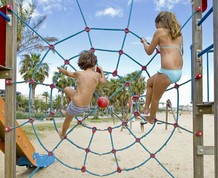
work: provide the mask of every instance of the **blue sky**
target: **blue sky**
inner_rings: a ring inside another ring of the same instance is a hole
[[[60,40],[83,30],[85,27],[81,14],[77,5],[76,0],[37,0],[37,10],[33,16],[36,17],[46,13],[48,16],[45,22],[39,32],[42,36],[55,36]],[[133,6],[129,29],[140,37],[143,37],[150,41],[155,30],[155,26],[154,22],[155,18],[160,11],[165,10],[174,12],[182,26],[192,14],[192,9],[190,0],[135,0]],[[127,27],[131,1],[129,0],[78,0],[84,16],[85,20],[88,26],[92,28],[104,28],[123,29]],[[98,48],[112,50],[120,50],[124,36],[124,32],[104,31],[98,31],[90,30],[90,35],[93,47]],[[57,51],[66,59],[68,59],[76,55],[83,50],[90,49],[90,45],[87,33],[84,32],[56,46]],[[150,60],[152,56],[147,56],[139,39],[134,36],[135,35],[128,34],[123,48],[125,52],[141,64],[145,65]],[[190,48],[192,36],[192,24],[191,20],[182,30],[184,39],[184,65],[182,78],[179,82],[180,84],[191,78]],[[102,66],[104,70],[112,72],[115,70],[118,58],[118,53],[112,53],[95,51],[98,58],[98,64]],[[126,57],[122,57],[119,64],[118,73],[121,75],[132,72],[140,68],[141,67]],[[203,26],[203,49],[212,44],[212,14],[205,22]],[[50,67],[51,77],[56,68],[56,67],[62,65],[64,61],[56,54],[50,53],[46,57],[44,61],[49,63]],[[191,93],[190,84],[180,87],[180,104],[189,104],[191,99]],[[151,76],[160,68],[160,59],[158,55],[149,66],[148,70]],[[176,90],[165,93],[161,101],[165,102],[169,97],[173,104],[176,105]],[[77,70],[76,58],[71,63]],[[208,11],[212,5],[212,0],[208,0]],[[46,87],[41,90],[40,86],[36,92],[47,91]],[[17,86],[18,92],[22,86]],[[17,81],[22,80],[19,75]],[[48,83],[52,80],[48,79],[45,83]],[[210,55],[211,62],[213,55]],[[212,62],[209,67],[212,68]],[[148,76],[144,73],[146,77]]]

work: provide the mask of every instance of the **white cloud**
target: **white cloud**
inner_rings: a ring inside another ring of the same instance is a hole
[[[154,0],[155,10],[159,11],[159,10],[163,8],[167,8],[169,10],[173,9],[175,5],[181,3],[181,4],[185,4],[191,1],[189,0]]]
[[[118,9],[110,7],[103,10],[99,11],[97,11],[96,14],[97,17],[103,16],[107,16],[116,17],[114,16],[122,17],[123,15],[123,10],[122,9]]]
[[[39,0],[39,2],[41,5],[46,14],[51,14],[53,11],[62,10],[64,9],[65,10],[62,0]]]

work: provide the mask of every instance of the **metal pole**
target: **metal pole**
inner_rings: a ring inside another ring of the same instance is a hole
[[[9,75],[8,79],[13,80],[11,81],[16,81],[16,50],[17,28],[17,23],[16,18],[13,17],[13,14],[9,11],[7,11],[7,15],[12,18],[10,22],[11,23],[7,23],[6,32],[6,67],[12,68],[9,73]],[[16,134],[14,129],[11,130],[5,133],[5,178],[16,178]],[[6,92],[5,98],[6,108],[6,117],[5,126],[12,127],[16,126],[15,125],[16,115],[16,86],[14,85],[7,85],[5,86]],[[14,9],[16,9],[14,0],[7,0],[7,4],[11,4]]]
[[[214,138],[215,142],[214,146],[215,160],[215,178],[218,178],[218,87],[218,72],[217,74],[218,66],[218,29],[218,4],[217,0],[213,0],[213,9],[214,7],[213,16],[213,26],[214,44]]]

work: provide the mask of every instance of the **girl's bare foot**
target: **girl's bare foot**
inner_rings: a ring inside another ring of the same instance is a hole
[[[145,113],[147,116],[150,112],[150,108],[145,108]]]
[[[63,137],[62,132],[59,128],[58,132],[60,139],[64,139],[66,135],[64,135]]]
[[[145,116],[145,118],[147,121],[148,122],[151,124],[154,124],[154,118],[153,118],[149,116]]]

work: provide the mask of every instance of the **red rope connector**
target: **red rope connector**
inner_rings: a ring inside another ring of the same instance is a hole
[[[82,120],[78,120],[77,124],[80,125],[82,125]]]
[[[82,173],[86,172],[86,167],[84,165],[81,169],[81,172],[84,172]]]
[[[53,156],[54,154],[52,151],[48,151],[48,156]]]
[[[95,52],[95,48],[93,47],[89,50],[93,53]]]
[[[129,28],[125,28],[124,31],[125,33],[129,33],[130,32]]]
[[[6,86],[7,85],[11,85],[12,84],[12,80],[8,79],[6,80],[5,81]]]
[[[203,131],[198,130],[198,132],[197,130],[195,134],[197,135],[195,136],[201,137],[199,136],[203,136]]]
[[[67,135],[65,135],[63,139],[62,137],[62,140],[67,139]]]
[[[5,132],[8,132],[12,130],[12,127],[8,126],[5,126]]]
[[[197,74],[195,77],[195,79],[201,79],[202,77],[202,75],[201,74]]]
[[[181,86],[179,84],[175,84],[174,87],[176,89],[177,89]]]
[[[101,70],[97,67],[96,68],[96,72],[100,74],[101,74]]]
[[[118,73],[117,69],[116,71],[115,69],[114,72],[113,71],[112,76],[116,77]]]
[[[145,70],[143,71],[147,70],[147,66],[142,66],[142,70]]]
[[[176,128],[178,127],[178,123],[174,123],[173,125],[175,129]]]
[[[154,123],[158,122],[157,121],[157,118],[154,118]]]
[[[29,117],[28,122],[32,124],[35,120],[33,119],[35,118],[30,118]]]
[[[12,11],[13,7],[11,4],[7,4],[7,6],[6,4],[7,10]]]
[[[92,128],[92,133],[94,134],[97,130],[97,128],[95,127]]]
[[[116,153],[116,149],[112,149],[111,153],[112,152],[114,155]]]
[[[85,151],[87,153],[91,152],[90,151],[90,148],[86,148]]]
[[[86,32],[90,32],[90,28],[87,26],[86,25],[85,30]]]
[[[196,7],[195,11],[196,9],[196,12],[200,12],[202,10],[201,6],[197,6],[199,7]]]
[[[110,134],[112,133],[112,127],[108,127],[108,129],[107,129]]]
[[[51,84],[50,87],[51,89],[55,88],[55,84]]]
[[[156,53],[160,54],[160,50],[156,48]]]
[[[130,82],[126,82],[125,85],[127,87],[131,86],[130,85]]]
[[[137,111],[135,111],[134,114],[135,117],[140,116],[139,112]]]
[[[150,156],[150,158],[155,158],[155,154],[151,153]]]
[[[139,100],[139,96],[137,95],[135,95],[131,98],[135,101],[138,101]]]
[[[70,60],[64,60],[64,63],[65,65],[69,65],[70,64]]]
[[[121,55],[125,52],[122,50],[120,50],[118,51],[119,55]]]
[[[123,121],[122,124],[122,126],[126,127],[127,126],[127,122]]]
[[[136,138],[136,142],[139,143],[140,143],[140,138]]]
[[[49,47],[50,50],[54,50],[55,48],[56,47],[52,44],[50,44]]]
[[[54,112],[50,112],[50,117],[54,117],[55,113]]]
[[[33,80],[32,77],[29,81],[29,84],[33,84],[31,85],[35,84],[34,78]]]
[[[118,165],[117,170],[117,172],[120,173],[123,171],[121,169]]]

